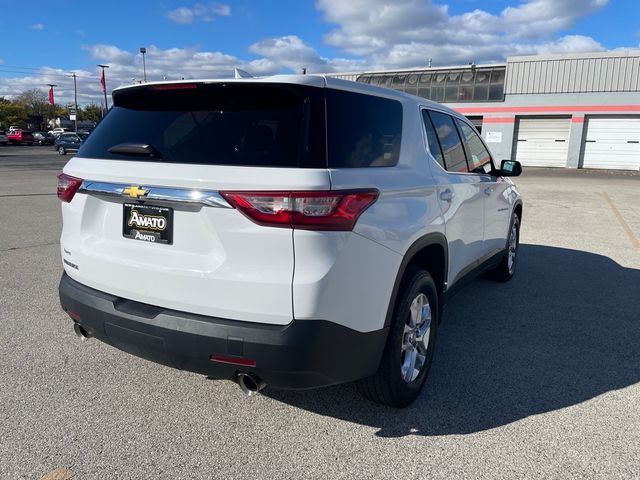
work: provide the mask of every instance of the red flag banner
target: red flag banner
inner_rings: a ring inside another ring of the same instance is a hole
[[[106,85],[105,78],[104,69],[102,69],[100,80],[100,82],[102,89],[103,93],[106,93]]]
[[[50,105],[54,105],[54,96],[53,87],[50,87],[49,93],[48,96],[48,100]]]

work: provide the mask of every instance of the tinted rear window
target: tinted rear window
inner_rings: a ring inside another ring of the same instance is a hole
[[[462,144],[452,117],[448,115],[430,110],[429,114],[439,140],[445,160],[446,170],[454,172],[466,172],[468,171],[464,149]]]
[[[402,128],[402,105],[399,101],[362,94],[337,90],[326,90],[327,110],[328,165],[333,168],[380,167],[397,165],[399,159]]]
[[[297,85],[265,84],[219,83],[215,84],[192,84],[189,88],[173,89],[136,88],[122,90],[114,94],[114,107],[86,140],[77,155],[83,157],[162,162],[222,165],[282,167],[326,167],[326,154],[324,128],[324,89]],[[156,157],[126,153],[113,153],[108,150],[118,144],[150,144],[157,153]]]

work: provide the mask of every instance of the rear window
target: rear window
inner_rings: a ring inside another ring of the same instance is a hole
[[[219,83],[215,84],[182,84],[182,88],[172,89],[165,86],[127,89],[114,92],[114,107],[84,142],[78,154],[82,157],[197,164],[278,167],[326,167],[326,154],[324,130],[324,101],[322,89],[300,85]],[[131,153],[130,148],[120,148],[118,153],[108,151],[113,147],[124,144],[150,145],[156,155],[151,156],[143,152]]]
[[[402,126],[402,105],[398,101],[350,92],[298,85],[237,83],[199,84],[194,83],[174,89],[161,86],[127,89],[114,92],[114,107],[84,142],[78,155],[82,157],[161,162],[241,166],[324,168],[383,167],[397,165],[399,157]]]
[[[402,105],[399,101],[362,94],[337,90],[327,90],[327,131],[329,168],[379,167],[393,166],[397,164],[399,159],[402,128]]]

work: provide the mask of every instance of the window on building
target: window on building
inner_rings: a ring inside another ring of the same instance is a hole
[[[393,78],[391,86],[395,89],[399,90],[404,91],[404,87],[407,75],[405,74],[396,74]]]
[[[416,95],[418,91],[417,88],[418,82],[418,78],[419,78],[418,74],[410,74],[407,76],[407,80],[405,86],[405,91],[408,93]]]
[[[470,67],[469,68],[446,71],[435,70],[431,71],[418,71],[406,73],[385,73],[359,76],[357,81],[363,83],[369,83],[395,89],[420,96],[440,103],[503,101],[504,97],[505,67],[484,68]]]
[[[491,84],[489,90],[489,100],[503,100],[504,98],[505,69],[493,69],[491,76]]]
[[[431,95],[430,99],[439,102],[444,102],[445,98],[445,85],[447,76],[447,72],[441,72],[436,74],[435,73],[432,83]]]

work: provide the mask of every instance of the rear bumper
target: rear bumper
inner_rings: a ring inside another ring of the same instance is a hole
[[[95,338],[132,354],[169,366],[206,375],[214,378],[234,380],[239,372],[251,372],[258,376],[269,386],[286,389],[306,389],[348,382],[371,375],[376,371],[386,343],[387,329],[364,333],[324,320],[295,320],[284,326],[221,319],[164,309],[116,297],[85,286],[62,274],[59,291],[62,308],[79,316],[79,324]],[[252,367],[222,363],[210,360],[211,355],[256,361]]]

